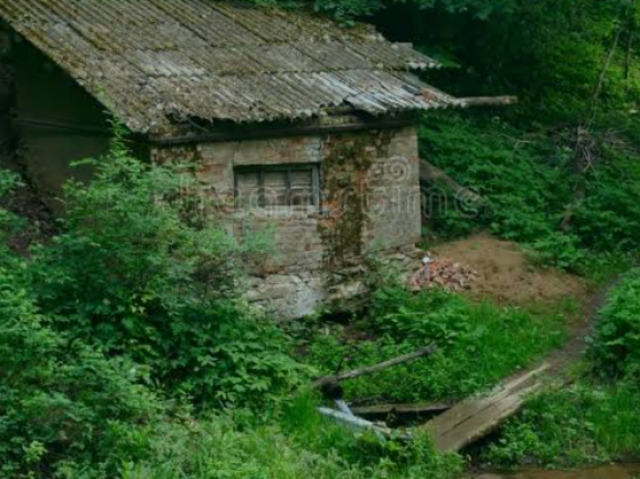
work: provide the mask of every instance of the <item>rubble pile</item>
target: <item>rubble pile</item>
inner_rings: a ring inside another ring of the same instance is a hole
[[[414,291],[418,291],[436,287],[440,287],[455,292],[467,292],[471,290],[474,283],[478,281],[480,277],[476,271],[468,267],[445,258],[440,258],[427,254],[422,261],[422,267],[411,276],[409,282],[409,287]]]

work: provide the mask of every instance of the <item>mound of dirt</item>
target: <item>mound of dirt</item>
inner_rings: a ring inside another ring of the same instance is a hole
[[[587,285],[578,277],[553,270],[534,267],[517,244],[497,239],[487,234],[480,234],[464,240],[448,243],[435,248],[435,253],[440,257],[468,266],[478,273],[479,278],[470,285],[472,293],[481,296],[488,296],[504,304],[524,305],[534,303],[551,303],[567,298],[583,298],[587,296]]]

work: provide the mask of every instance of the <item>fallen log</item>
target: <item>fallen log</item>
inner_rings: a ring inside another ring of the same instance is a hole
[[[339,374],[323,377],[318,379],[312,383],[312,388],[321,389],[334,386],[343,381],[357,378],[363,376],[372,374],[423,357],[431,355],[438,349],[434,345],[430,345],[415,352],[385,361],[376,365],[364,367]]]
[[[452,407],[450,404],[440,403],[416,403],[414,404],[383,404],[367,406],[355,407],[351,409],[354,414],[360,416],[375,415],[398,414],[422,414],[441,413],[446,411]]]
[[[455,193],[457,197],[469,201],[477,206],[482,206],[484,203],[484,199],[479,195],[459,184],[445,172],[423,159],[420,159],[420,182],[443,186]]]

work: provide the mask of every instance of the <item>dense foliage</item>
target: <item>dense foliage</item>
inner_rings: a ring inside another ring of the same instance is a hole
[[[61,233],[45,246],[35,248],[24,273],[26,283],[40,309],[53,319],[52,326],[111,355],[125,355],[148,368],[152,380],[202,401],[212,401],[216,404],[267,403],[296,385],[297,367],[286,353],[288,343],[270,321],[254,320],[235,292],[234,257],[243,252],[225,232],[214,227],[194,224],[194,216],[183,210],[192,203],[188,177],[171,167],[151,168],[128,156],[126,150],[117,144],[110,156],[95,163],[96,177],[89,186],[78,183],[68,184],[65,196],[67,213],[61,221]]]
[[[461,183],[479,193],[486,200],[485,211],[460,206],[452,195],[431,203],[431,216],[440,234],[449,237],[468,233],[476,228],[487,227],[500,236],[529,245],[544,262],[566,269],[583,270],[587,259],[591,260],[589,252],[635,251],[638,247],[637,240],[640,235],[640,158],[637,153],[609,148],[601,152],[602,161],[579,178],[571,171],[572,151],[564,143],[539,135],[529,135],[499,119],[467,118],[450,114],[426,115],[421,129],[422,155],[447,171]],[[581,198],[575,201],[576,182],[580,182]]]
[[[356,435],[341,427],[328,425],[313,408],[317,404],[307,396],[301,396],[288,409],[279,424],[245,427],[239,426],[243,421],[237,417],[220,417],[202,420],[195,424],[163,424],[149,435],[147,458],[125,464],[123,477],[132,479],[157,478],[232,478],[263,477],[283,479],[304,479],[309,478],[332,479],[338,477],[349,479],[415,479],[434,476],[440,479],[455,479],[461,471],[461,463],[458,458],[436,455],[427,437],[421,436],[407,446],[395,441],[382,441],[367,434]]]
[[[192,205],[188,180],[179,168],[146,166],[130,157],[118,136],[111,154],[95,163],[96,179],[89,185],[69,183],[65,195],[67,213],[60,221],[59,233],[45,243],[35,246],[26,258],[9,249],[6,240],[21,225],[16,216],[1,208],[0,253],[0,474],[4,477],[20,477],[28,471],[35,477],[47,477],[70,468],[87,467],[111,476],[122,467],[120,453],[126,456],[135,445],[137,428],[166,421],[165,397],[192,398],[201,410],[205,405],[265,407],[265,418],[307,376],[302,368],[290,355],[290,343],[273,322],[252,315],[235,289],[240,276],[234,273],[234,257],[245,252],[222,232],[193,223],[193,216],[185,214],[185,205]],[[2,170],[0,184],[4,194],[16,185],[15,176]]]
[[[39,476],[47,476],[62,460],[73,458],[95,464],[101,464],[110,454],[110,443],[117,439],[118,430],[131,424],[141,424],[151,420],[162,410],[152,394],[140,382],[145,372],[124,358],[109,359],[96,349],[75,341],[53,331],[47,318],[39,314],[27,291],[15,285],[15,278],[6,268],[0,268],[0,472],[3,477],[14,477],[28,470]]]
[[[386,478],[451,477],[460,470],[460,460],[435,454],[427,437],[416,438],[410,445],[352,433],[323,421],[315,409],[318,401],[307,393],[292,401],[300,383],[309,381],[306,367],[292,359],[289,338],[273,323],[250,312],[235,289],[242,274],[230,272],[227,262],[238,248],[218,231],[210,232],[183,219],[185,178],[171,168],[148,168],[129,158],[125,151],[118,148],[96,165],[98,177],[89,185],[71,184],[66,191],[67,215],[61,220],[60,233],[22,258],[0,241],[0,476],[11,478],[81,477],[85,478],[130,477],[272,477],[296,479],[306,477]],[[18,219],[0,207],[4,237],[12,233]],[[4,191],[16,184],[14,176],[0,170]],[[205,262],[217,276],[203,275],[198,267]],[[181,201],[176,201],[174,185],[181,185]]]
[[[640,378],[640,270],[635,269],[624,277],[619,285],[609,298],[605,306],[599,313],[592,354],[598,366],[606,376],[621,376],[632,380]]]

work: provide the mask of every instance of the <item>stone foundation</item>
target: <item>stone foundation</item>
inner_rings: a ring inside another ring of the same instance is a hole
[[[420,237],[420,206],[419,173],[416,127],[399,128],[245,141],[234,141],[156,148],[152,149],[152,160],[161,163],[187,159],[193,166],[193,173],[202,193],[202,210],[208,220],[217,222],[241,242],[255,240],[255,236],[266,235],[272,244],[268,253],[254,256],[246,265],[249,276],[249,299],[257,306],[275,315],[277,319],[291,319],[315,313],[321,308],[344,307],[345,301],[362,295],[366,288],[367,258],[372,257],[401,263],[409,257]],[[270,208],[235,208],[234,203],[234,167],[252,165],[283,165],[287,164],[316,164],[320,173],[320,200],[318,206],[282,206]]]

